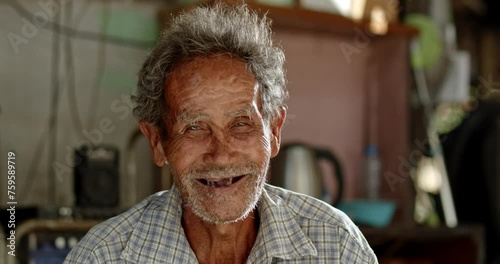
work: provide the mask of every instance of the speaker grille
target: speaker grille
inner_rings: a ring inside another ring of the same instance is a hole
[[[119,153],[117,147],[107,146],[95,146],[91,148],[84,146],[79,149],[75,150],[75,159],[77,163],[74,169],[74,188],[76,199],[76,205],[80,207],[113,207],[118,206],[119,198]]]

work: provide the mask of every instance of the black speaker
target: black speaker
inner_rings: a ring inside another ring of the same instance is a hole
[[[74,189],[76,200],[76,206],[81,207],[114,207],[118,206],[119,198],[119,152],[117,148],[112,146],[99,145],[90,147],[84,146],[75,150],[74,184]]]

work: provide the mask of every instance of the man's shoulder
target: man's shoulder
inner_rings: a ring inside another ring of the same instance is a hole
[[[369,259],[373,257],[373,252],[359,229],[350,219],[345,213],[322,201],[313,197],[270,185],[266,185],[266,190],[268,197],[277,205],[285,206],[294,217],[296,221],[304,232],[317,247],[329,247],[328,243],[324,243],[324,241],[332,241],[332,246],[343,248],[349,248],[348,251],[353,251],[358,252]]]
[[[271,185],[266,185],[266,190],[271,200],[276,203],[284,203],[293,214],[300,218],[303,218],[311,221],[315,221],[323,223],[326,225],[337,226],[351,226],[353,223],[346,214],[329,204],[316,198],[303,194],[295,192]]]
[[[135,229],[140,221],[146,210],[160,203],[165,197],[168,191],[161,191],[146,198],[128,210],[97,225],[90,229],[85,236],[70,253],[66,259],[65,263],[87,263],[87,260],[94,258],[104,257],[109,260],[111,258],[116,260],[120,257],[119,253],[125,246],[131,234]],[[113,255],[102,256],[102,252],[112,253]]]

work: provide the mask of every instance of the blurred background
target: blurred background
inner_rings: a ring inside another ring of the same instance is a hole
[[[315,196],[346,212],[360,227],[382,263],[500,263],[500,92],[500,2],[489,0],[247,0],[250,8],[267,13],[273,21],[274,39],[285,51],[289,93],[288,117],[283,130],[283,149],[273,163],[269,181],[273,184]],[[0,242],[0,263],[59,263],[90,227],[127,209],[152,193],[170,188],[172,181],[168,167],[158,168],[152,162],[146,140],[138,130],[129,95],[134,92],[139,68],[174,14],[201,4],[211,4],[215,1],[175,0],[83,0],[2,0],[0,4],[0,171],[0,212],[3,230]],[[10,256],[13,243],[17,257]],[[8,239],[14,229],[16,238]]]

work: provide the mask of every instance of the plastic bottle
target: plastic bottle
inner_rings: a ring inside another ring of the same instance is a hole
[[[380,189],[381,167],[381,162],[378,149],[376,145],[370,144],[372,145],[368,145],[365,151],[364,178],[363,177],[365,197],[370,200],[379,199]]]

